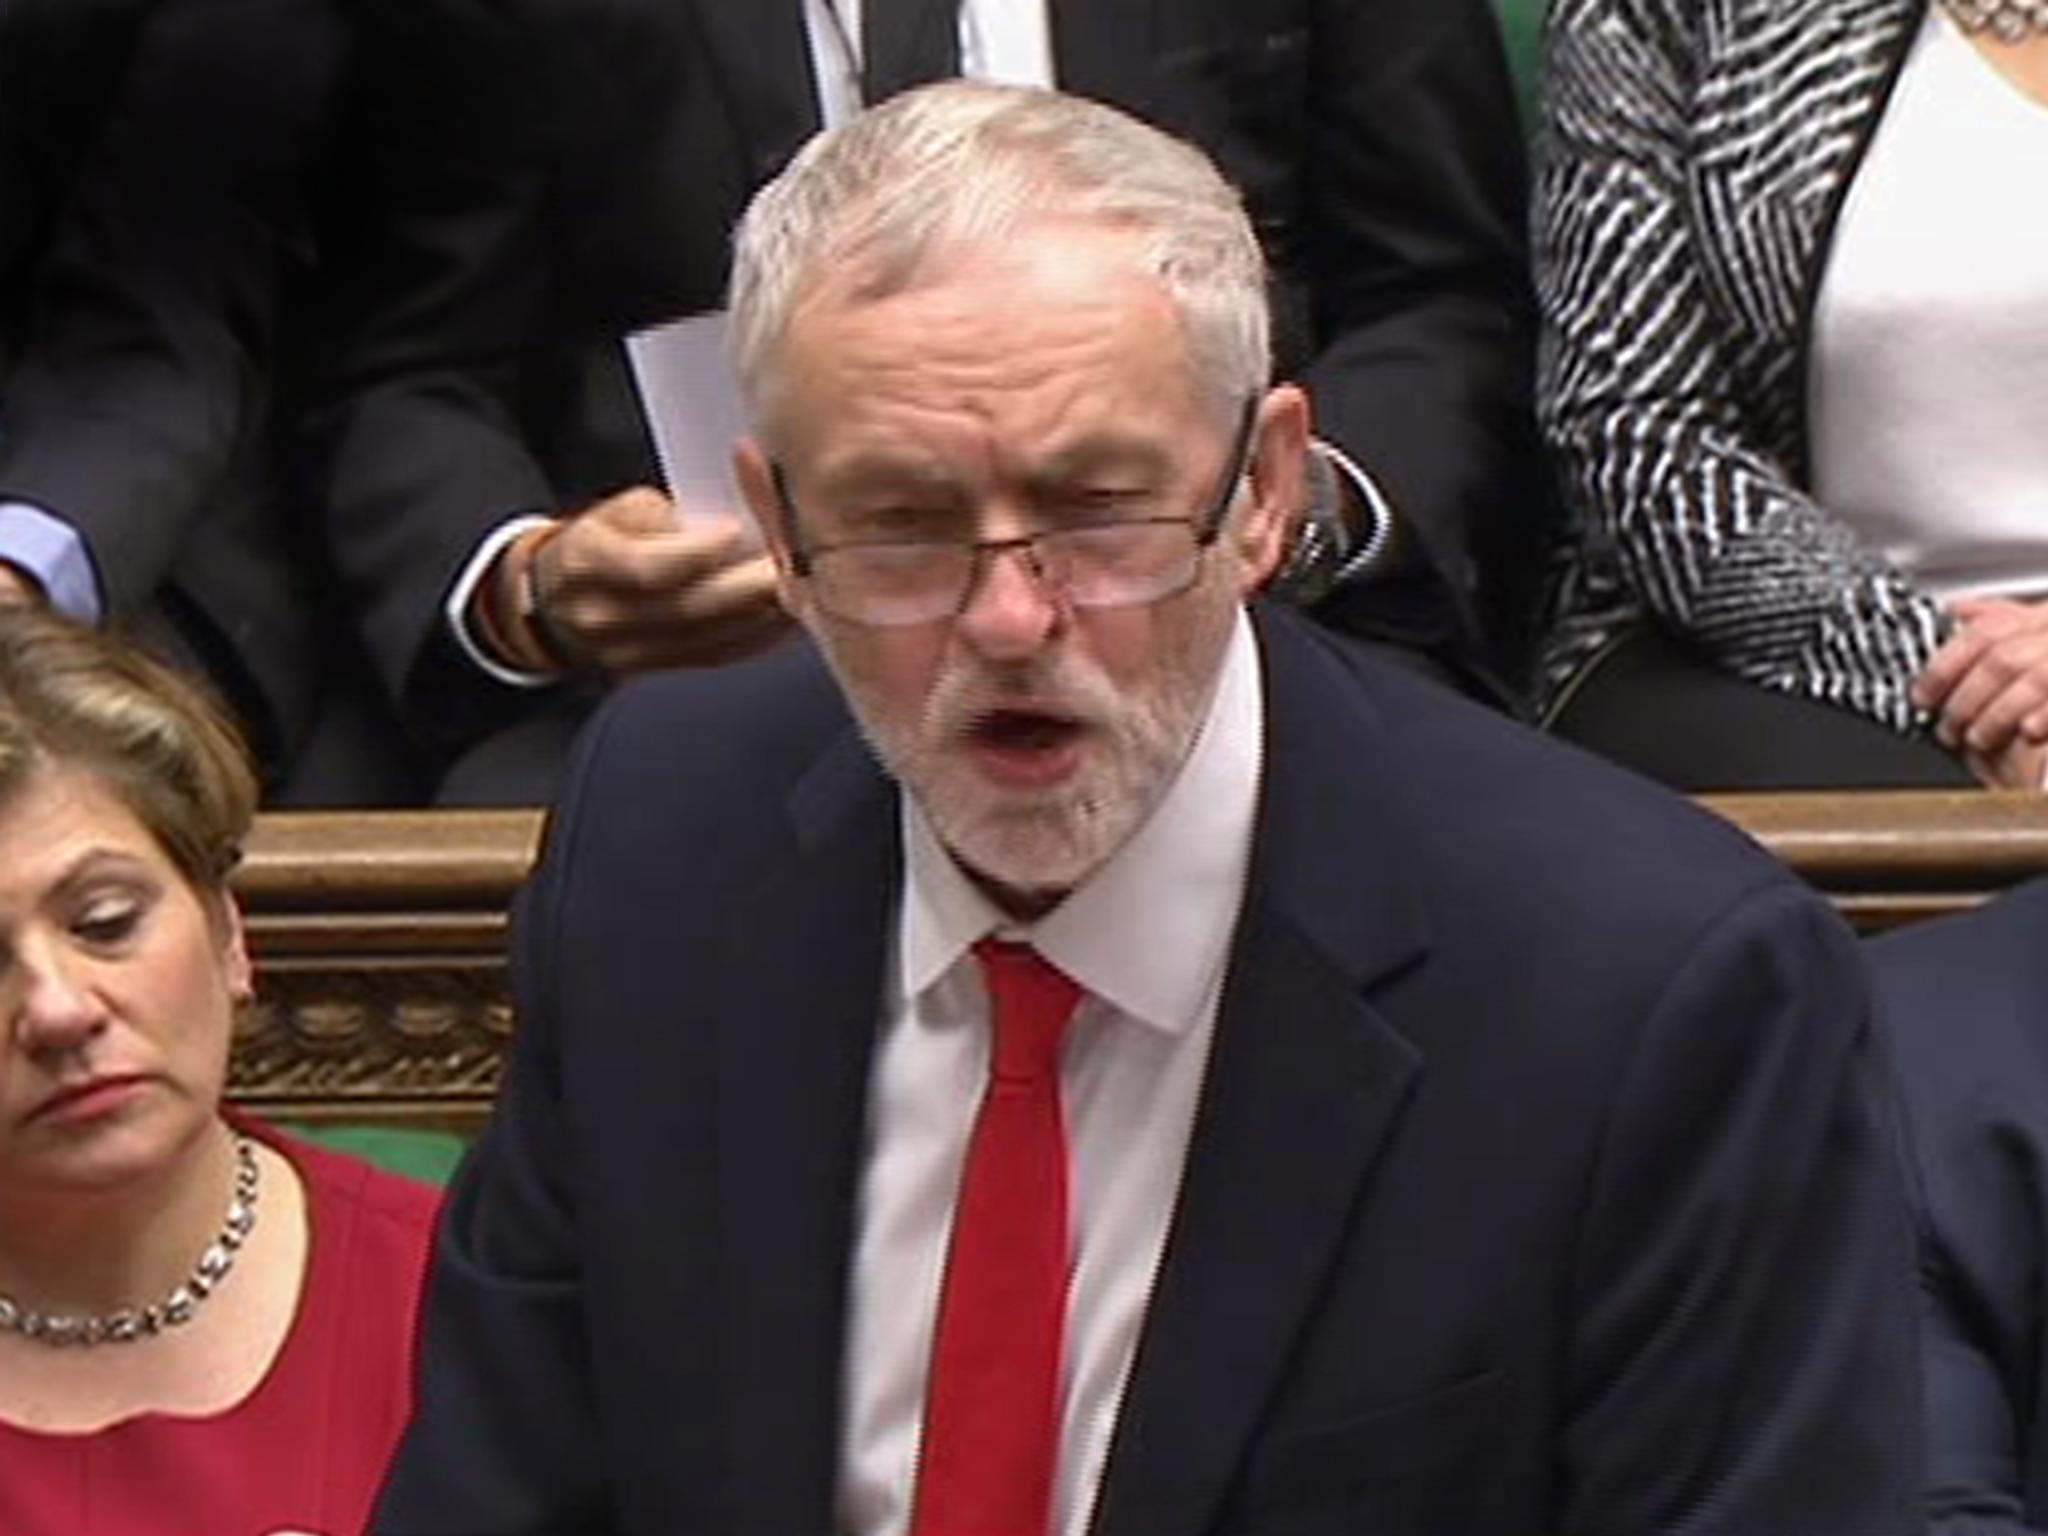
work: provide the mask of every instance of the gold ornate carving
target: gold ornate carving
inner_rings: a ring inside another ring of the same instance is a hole
[[[272,1112],[355,1106],[368,1118],[413,1118],[408,1111],[486,1107],[497,1087],[512,1025],[502,962],[491,959],[431,964],[368,964],[351,969],[332,956],[319,965],[266,967],[261,977],[262,996],[238,1021],[229,1090],[238,1101]]]

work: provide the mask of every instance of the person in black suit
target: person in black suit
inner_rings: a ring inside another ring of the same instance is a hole
[[[140,0],[124,6],[8,0],[0,101],[6,101],[0,264],[8,285],[0,302],[0,600],[46,600],[78,619],[123,629],[216,684],[251,737],[272,786],[283,779],[313,728],[318,686],[303,560],[269,491],[265,439],[286,290],[308,259],[302,184],[344,64],[344,36],[327,0]]]
[[[720,305],[729,228],[743,202],[816,128],[866,41],[821,0],[741,6],[624,0],[538,0],[491,15],[404,3],[382,25],[388,92],[361,138],[378,207],[350,224],[372,229],[335,272],[332,390],[307,435],[337,560],[347,571],[383,683],[445,762],[560,696],[564,671],[604,681],[659,665],[724,661],[781,634],[768,568],[725,528],[691,535],[674,529],[615,339],[626,331]],[[1248,8],[1181,0],[1050,0],[1041,15],[1045,56],[975,41],[975,4],[870,0],[859,16],[883,35],[884,54],[840,96],[876,92],[962,66],[1012,77],[1041,65],[1065,88],[1121,105],[1209,149],[1246,191],[1275,267],[1283,371],[1307,381],[1327,437],[1369,474],[1320,473],[1318,506],[1359,558],[1321,610],[1338,624],[1393,640],[1492,691],[1538,563],[1544,495],[1527,417],[1530,318],[1523,262],[1523,154],[1495,24],[1483,0],[1349,0]],[[456,797],[532,794],[552,777],[557,745],[543,746],[537,774],[482,756],[454,770]],[[525,572],[544,533],[552,544],[533,583]],[[537,519],[501,551],[515,514]],[[561,534],[540,520],[583,508]]]
[[[147,0],[8,0],[0,6],[0,294],[12,298],[23,292],[30,266],[48,237],[48,225],[74,173],[76,163],[115,86]]]
[[[741,481],[809,641],[734,668],[662,674],[616,692],[575,753],[512,943],[520,1026],[498,1108],[451,1190],[428,1287],[415,1416],[371,1524],[378,1534],[948,1532],[1169,1536],[1210,1532],[1896,1536],[1919,1529],[1909,1236],[1855,941],[1820,900],[1722,821],[1516,726],[1282,606],[1246,603],[1280,558],[1311,435],[1306,394],[1269,378],[1263,260],[1236,196],[1199,153],[1105,106],[1047,92],[957,82],[903,94],[812,145],[753,205],[738,234],[733,328],[757,435],[740,449]]]
[[[1926,1506],[1931,1529],[1943,1536],[2008,1536],[2048,1530],[2048,1417],[2040,1409],[2048,1383],[2048,1295],[2041,1281],[2048,1258],[2048,1032],[2042,1025],[2048,982],[2042,939],[2048,919],[2048,882],[2037,880],[1962,917],[1916,924],[1883,936],[1869,945],[1886,1037],[1895,1065],[1920,1216],[1928,1472]]]

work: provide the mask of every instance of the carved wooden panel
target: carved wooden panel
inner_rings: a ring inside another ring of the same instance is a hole
[[[375,960],[348,967],[331,964],[265,963],[259,996],[238,1021],[230,1089],[238,1100],[282,1119],[399,1119],[467,1126],[480,1122],[495,1094],[513,1021],[502,958],[479,957],[426,964]]]
[[[496,1092],[512,1024],[504,951],[506,909],[533,856],[540,818],[532,812],[365,813],[273,814],[262,819],[237,882],[257,963],[257,999],[239,1018],[229,1090],[237,1100],[275,1118],[422,1125],[472,1131],[481,1123]]]
[[[236,884],[258,961],[258,998],[239,1023],[230,1087],[236,1099],[285,1118],[432,1125],[473,1131],[489,1108],[513,1026],[505,970],[505,913],[538,845],[539,812],[276,813],[262,817]],[[1967,791],[1705,796],[1702,803],[1754,836],[1829,897],[1860,927],[1873,929],[1965,909],[2010,884],[2048,871],[2048,796]]]

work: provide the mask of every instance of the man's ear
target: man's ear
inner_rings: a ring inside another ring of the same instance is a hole
[[[1241,590],[1246,596],[1265,585],[1282,564],[1305,505],[1308,443],[1310,435],[1308,399],[1298,385],[1283,384],[1272,387],[1259,405],[1249,460],[1250,498],[1230,526],[1229,536],[1238,557]]]
[[[734,443],[733,466],[737,482],[776,566],[779,596],[786,611],[800,617],[803,611],[790,559],[788,510],[776,490],[769,461],[756,439],[749,437]]]

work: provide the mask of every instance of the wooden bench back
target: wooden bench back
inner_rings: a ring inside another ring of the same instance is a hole
[[[506,915],[510,896],[534,857],[540,828],[538,811],[281,813],[262,817],[237,882],[258,963],[259,998],[241,1020],[231,1084],[232,1096],[262,1113],[297,1121],[423,1127],[473,1133],[489,1110],[512,1027],[505,964]],[[2048,797],[1965,792],[1709,796],[1704,803],[1753,835],[1835,902],[1853,924],[1871,930],[1967,908],[2008,885],[2048,870]]]
[[[260,817],[236,883],[256,960],[258,997],[239,1020],[230,1095],[261,1114],[292,1121],[408,1126],[473,1133],[489,1110],[512,1026],[505,962],[507,905],[534,857],[540,825],[538,811],[277,813]]]

